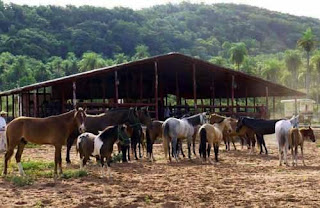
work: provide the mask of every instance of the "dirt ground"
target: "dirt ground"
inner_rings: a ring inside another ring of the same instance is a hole
[[[238,150],[224,151],[223,145],[220,146],[220,162],[214,165],[201,163],[197,158],[191,161],[184,159],[179,162],[167,163],[164,159],[162,145],[155,145],[155,156],[157,160],[154,164],[144,159],[126,164],[118,163],[112,165],[113,179],[100,178],[100,169],[94,162],[87,167],[89,175],[81,178],[61,179],[56,182],[50,178],[40,178],[31,185],[20,187],[15,186],[2,177],[0,179],[0,207],[87,207],[236,207],[320,207],[320,167],[319,148],[316,143],[305,142],[305,156],[306,166],[302,166],[300,159],[297,167],[291,167],[291,153],[290,158],[290,167],[278,167],[278,155],[274,135],[266,137],[267,144],[270,155],[249,154],[246,148],[242,149],[237,143]],[[42,146],[38,148],[26,149],[23,155],[23,160],[29,159],[33,160],[52,161],[54,151],[52,147]],[[70,168],[77,169],[79,165],[74,147],[72,153],[73,164]],[[16,170],[11,168],[8,173],[12,175],[18,174]],[[10,162],[15,163],[14,158]]]

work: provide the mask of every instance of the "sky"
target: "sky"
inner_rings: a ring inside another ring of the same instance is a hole
[[[259,7],[275,11],[292,14],[292,15],[313,17],[320,19],[320,14],[319,10],[320,6],[320,1],[316,0],[187,0],[187,2],[196,3],[204,3],[208,4],[219,3],[226,3],[245,4]],[[31,5],[60,5],[58,6],[73,5],[78,6],[85,5],[98,6],[102,7],[111,8],[118,6],[129,7],[133,9],[139,9],[153,6],[154,5],[165,4],[170,2],[174,4],[182,2],[184,0],[2,0],[6,3],[24,4]]]

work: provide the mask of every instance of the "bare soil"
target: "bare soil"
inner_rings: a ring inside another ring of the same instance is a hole
[[[130,207],[269,207],[320,207],[320,166],[319,149],[315,143],[305,142],[305,156],[306,166],[302,166],[301,160],[298,161],[298,167],[291,167],[291,154],[289,154],[290,167],[278,167],[278,154],[274,134],[266,138],[267,145],[270,152],[270,155],[249,154],[246,146],[242,151],[239,144],[237,144],[238,150],[225,151],[223,145],[220,146],[220,162],[216,164],[202,164],[198,158],[191,160],[183,159],[179,162],[169,163],[165,161],[161,143],[155,146],[155,152],[156,162],[151,163],[144,159],[137,161],[132,161],[126,164],[118,163],[112,165],[113,179],[101,178],[100,168],[93,162],[87,166],[88,176],[79,178],[61,179],[55,182],[52,178],[39,178],[33,184],[22,187],[18,187],[1,177],[0,182],[0,207]],[[49,146],[41,146],[37,148],[24,149],[23,160],[53,161],[54,149]],[[64,168],[79,169],[78,158],[73,147],[71,158],[74,164],[68,167],[64,164]],[[9,175],[18,175],[17,170],[10,168]],[[14,156],[10,162],[15,163]],[[0,159],[3,162],[3,154]]]

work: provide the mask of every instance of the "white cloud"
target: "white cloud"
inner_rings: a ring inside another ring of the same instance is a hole
[[[318,18],[320,19],[320,13],[318,10],[320,4],[313,0],[306,0],[302,1],[292,0],[188,0],[188,2],[197,3],[201,3],[201,2],[209,4],[216,3],[228,3],[245,4],[265,8],[271,10],[287,13],[300,16],[306,16]],[[4,0],[5,4],[10,2],[18,4],[37,5],[55,5],[64,6],[69,4],[79,6],[84,5],[88,5],[104,7],[111,8],[118,6],[129,7],[135,9],[139,9],[148,7],[159,4],[174,3],[179,3],[183,0],[93,0],[90,1],[86,0]]]

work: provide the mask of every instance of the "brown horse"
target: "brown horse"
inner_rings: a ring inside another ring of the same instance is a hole
[[[54,172],[55,178],[57,175],[57,165],[59,165],[59,173],[62,174],[61,159],[61,151],[62,145],[65,145],[69,136],[77,127],[80,133],[85,131],[85,127],[84,123],[86,118],[86,115],[84,110],[80,108],[60,115],[47,117],[48,118],[40,118],[20,117],[15,119],[8,124],[6,132],[7,140],[7,150],[5,156],[4,169],[3,174],[6,175],[7,173],[8,161],[14,153],[14,149],[17,145],[18,147],[16,154],[16,161],[18,165],[20,174],[24,176],[24,172],[21,163],[21,157],[24,147],[27,142],[38,144],[52,144],[55,148],[55,165]]]
[[[153,145],[157,138],[162,138],[162,132],[163,134],[162,127],[163,121],[154,120],[156,121],[152,121],[151,125],[147,126],[146,132],[147,148],[147,156],[150,161],[155,161],[155,159],[153,153]]]
[[[308,137],[313,142],[315,142],[315,138],[313,130],[309,127],[310,128],[300,128],[302,129],[295,128],[291,128],[289,131],[288,142],[289,140],[289,150],[291,147],[292,159],[292,164],[293,166],[297,166],[297,160],[298,146],[300,146],[301,150],[302,160],[304,167],[305,165],[303,153],[303,149],[304,139]]]

